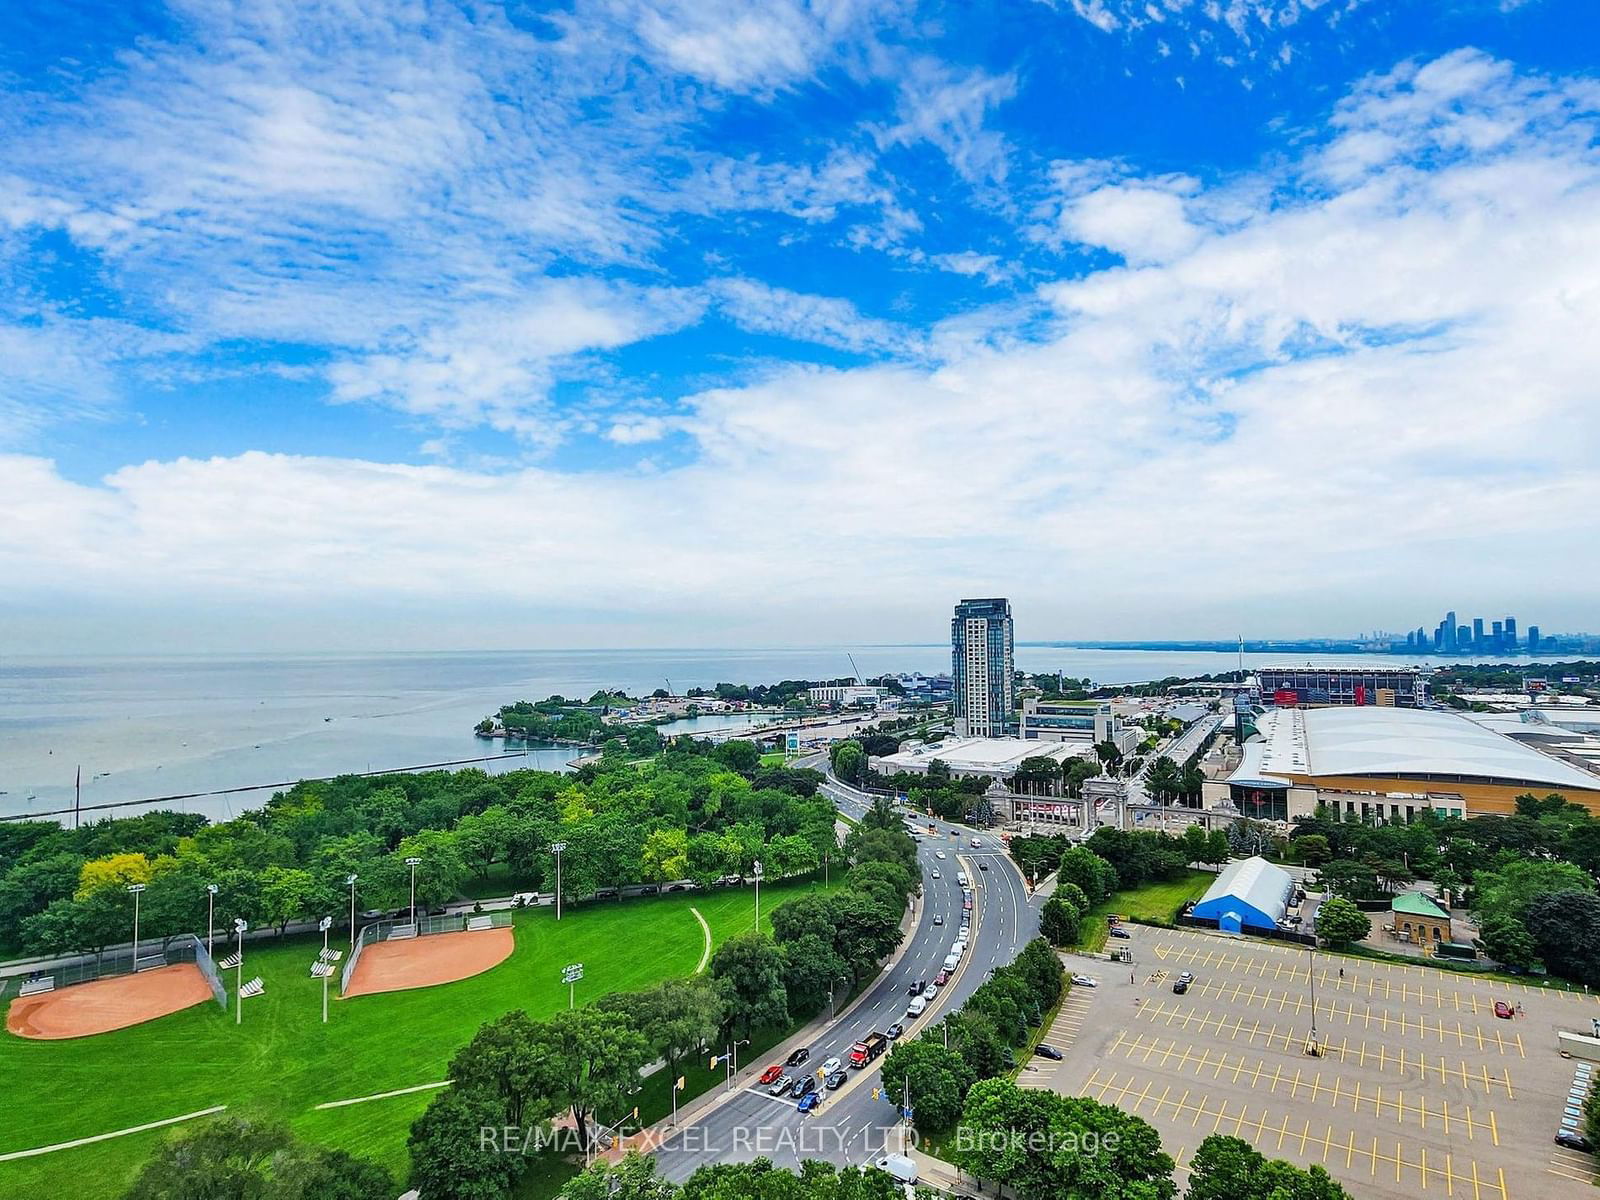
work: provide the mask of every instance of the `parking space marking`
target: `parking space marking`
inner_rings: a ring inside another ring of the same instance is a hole
[[[1443,1020],[1424,1016],[1411,1017],[1404,1013],[1394,1018],[1387,1012],[1368,1009],[1357,1011],[1352,1003],[1341,1007],[1337,1001],[1319,1002],[1315,1008],[1318,1019],[1341,1020],[1348,1025],[1361,1024],[1363,1029],[1375,1029],[1386,1034],[1396,1030],[1402,1035],[1434,1040],[1439,1043],[1483,1051],[1494,1050],[1507,1057],[1513,1051],[1527,1057],[1518,1034],[1510,1042],[1501,1037],[1498,1030],[1491,1030],[1493,1037],[1487,1037],[1480,1028],[1464,1026],[1459,1020],[1446,1024]],[[1215,1017],[1210,1010],[1201,1015],[1189,1008],[1158,1002],[1141,1006],[1141,1013],[1153,1018],[1165,1016],[1169,1025],[1179,1020],[1186,1026],[1197,1021],[1201,1030],[1215,1024],[1216,1031],[1237,1038],[1244,1027],[1244,1014],[1232,1014],[1232,1029],[1227,1028],[1229,1018]],[[1281,995],[1277,1009],[1309,1017],[1312,1005],[1306,999],[1286,992]],[[1257,1019],[1252,1026],[1253,1032],[1261,1027]]]
[[[1360,1080],[1348,1085],[1338,1074],[1329,1082],[1319,1070],[1308,1080],[1297,1067],[1286,1089],[1291,1100],[1305,1099],[1337,1109],[1347,1108],[1353,1113],[1368,1113],[1383,1120],[1392,1114],[1396,1124],[1414,1121],[1425,1130],[1430,1116],[1449,1134],[1451,1119],[1447,1101],[1431,1101],[1426,1092],[1397,1090],[1387,1093],[1380,1084],[1373,1093],[1365,1090]],[[1173,1041],[1163,1047],[1159,1039],[1119,1038],[1116,1047],[1131,1060],[1142,1053],[1141,1064],[1147,1064],[1154,1053],[1162,1054],[1157,1067],[1181,1073],[1190,1068],[1196,1077],[1209,1069],[1209,1078],[1218,1080],[1226,1071],[1233,1083],[1245,1082],[1254,1090],[1276,1094],[1283,1079],[1282,1065],[1203,1047],[1182,1046]],[[1455,1120],[1458,1131],[1464,1129],[1469,1141],[1484,1133],[1498,1147],[1497,1116],[1493,1110],[1482,1110],[1475,1118],[1469,1105]],[[1132,1107],[1135,1112],[1147,1097],[1153,1081]]]
[[[1392,1154],[1382,1149],[1375,1135],[1369,1147],[1357,1146],[1355,1131],[1349,1131],[1341,1141],[1330,1125],[1323,1134],[1313,1134],[1307,1120],[1300,1130],[1290,1134],[1289,1115],[1280,1118],[1266,1106],[1252,1119],[1248,1106],[1232,1111],[1225,1099],[1213,1107],[1205,1097],[1191,1104],[1185,1091],[1183,1098],[1171,1105],[1168,1119],[1190,1114],[1192,1128],[1208,1117],[1213,1120],[1208,1132],[1218,1132],[1226,1119],[1237,1136],[1247,1138],[1260,1149],[1277,1151],[1287,1142],[1297,1141],[1302,1159],[1318,1153],[1324,1162],[1334,1150],[1344,1150],[1347,1171],[1363,1160],[1374,1178],[1380,1167],[1394,1169],[1396,1183],[1405,1183],[1407,1171],[1413,1171],[1425,1188],[1428,1179],[1444,1181],[1448,1195],[1453,1196],[1455,1182],[1472,1182],[1474,1200],[1510,1200],[1503,1169],[1496,1167],[1493,1178],[1485,1178],[1475,1160],[1467,1160],[1468,1175],[1457,1169],[1451,1154],[1446,1153],[1443,1167],[1427,1164],[1425,1150],[1419,1145],[1415,1159],[1409,1155],[1403,1142],[1396,1141]],[[1136,1076],[1129,1074],[1125,1082],[1115,1070],[1104,1075],[1096,1068],[1078,1094],[1119,1105],[1140,1085]],[[1152,1116],[1158,1115],[1165,1098],[1150,1111]],[[1275,1137],[1275,1143],[1263,1148],[1268,1137]]]

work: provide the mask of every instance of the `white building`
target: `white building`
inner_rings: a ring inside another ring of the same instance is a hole
[[[926,774],[929,764],[936,759],[947,765],[953,778],[987,776],[998,779],[1009,778],[1019,769],[1023,760],[1032,757],[1050,758],[1059,764],[1073,758],[1093,756],[1092,743],[1045,743],[1014,738],[955,738],[936,744],[907,745],[894,754],[873,758],[870,765],[875,769],[886,774],[905,772]]]
[[[888,695],[887,689],[875,686],[851,685],[823,685],[808,688],[809,702],[814,706],[836,705],[844,707],[859,703],[869,704],[874,706]]]
[[[1123,754],[1133,753],[1142,736],[1139,730],[1123,728],[1109,701],[1052,701],[1029,697],[1023,700],[1020,724],[1021,738],[1027,741],[1066,742],[1090,745],[1111,740]]]

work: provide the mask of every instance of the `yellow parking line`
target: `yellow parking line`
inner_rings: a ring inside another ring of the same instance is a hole
[[[1495,1146],[1499,1146],[1497,1124],[1494,1111],[1491,1109],[1489,1113],[1489,1121],[1492,1140]]]
[[[1426,1146],[1419,1147],[1420,1159],[1421,1186],[1424,1191],[1427,1187],[1427,1177]]]
[[[1474,1200],[1480,1200],[1481,1196],[1481,1189],[1477,1166],[1475,1161],[1472,1161],[1472,1179],[1474,1190]]]
[[[1521,1057],[1525,1058],[1526,1056],[1519,1033],[1514,1035],[1519,1053]]]
[[[1503,1168],[1496,1167],[1499,1183],[1499,1187],[1502,1200],[1508,1200],[1508,1195],[1505,1183]]]

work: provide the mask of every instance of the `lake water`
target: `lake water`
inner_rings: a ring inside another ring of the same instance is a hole
[[[262,804],[272,789],[298,779],[494,756],[483,769],[560,768],[578,751],[570,747],[521,748],[474,737],[473,726],[504,703],[559,694],[582,697],[610,687],[638,696],[669,685],[677,691],[724,682],[753,683],[845,677],[852,673],[845,647],[803,649],[449,652],[314,656],[96,658],[71,660],[11,657],[0,665],[0,814],[39,812],[73,806],[74,774],[81,765],[84,806],[247,788],[229,795],[173,800],[169,806],[224,818]],[[1023,646],[1017,649],[1018,667],[1116,683],[1232,670],[1238,655],[1200,652],[1105,651]],[[863,673],[949,671],[947,645],[848,647]],[[748,722],[749,717],[717,717],[675,725],[677,732],[702,732]],[[1289,655],[1246,655],[1245,666],[1285,661]],[[1332,661],[1355,666],[1361,656],[1342,656]]]

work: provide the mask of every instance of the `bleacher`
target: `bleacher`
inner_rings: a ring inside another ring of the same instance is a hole
[[[240,995],[244,998],[253,998],[264,994],[264,980],[258,976],[245,983],[240,990]]]
[[[54,975],[25,980],[19,988],[19,998],[41,994],[54,991],[56,983]]]
[[[387,940],[397,940],[412,939],[417,937],[417,926],[413,923],[392,925]]]
[[[219,969],[230,970],[238,968],[242,961],[241,955],[237,951],[216,962]]]
[[[314,978],[325,978],[330,976],[333,972],[333,964],[319,959],[312,964],[311,969],[311,976]]]
[[[488,930],[494,928],[492,916],[485,914],[470,917],[466,924],[466,931],[473,931]]]
[[[325,948],[319,954],[320,961],[332,964],[339,962],[343,955],[343,951],[338,950],[331,948]]]
[[[134,973],[154,969],[167,965],[164,955],[156,955],[152,956],[146,956],[136,959],[134,965]]]

